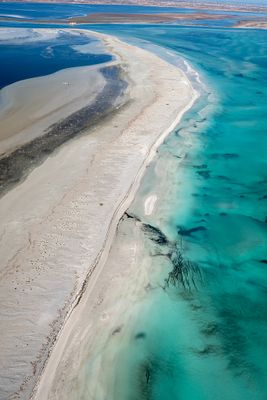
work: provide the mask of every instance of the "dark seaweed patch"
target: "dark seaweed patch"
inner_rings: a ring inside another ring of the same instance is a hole
[[[240,73],[237,73],[233,74],[233,76],[241,78],[245,77],[244,76],[244,74]]]
[[[189,290],[193,288],[197,289],[197,281],[202,281],[202,275],[200,270],[197,264],[185,259],[184,258],[181,251],[181,243],[174,241],[169,241],[165,234],[159,229],[149,224],[143,224],[142,228],[146,234],[148,234],[150,240],[156,244],[165,247],[164,251],[161,250],[154,254],[154,256],[161,256],[166,257],[172,265],[172,269],[169,273],[167,278],[165,280],[165,284],[161,287],[165,290],[168,286],[177,286],[181,284],[184,289]],[[191,228],[191,232],[202,230],[206,230],[206,228],[202,227]]]
[[[144,362],[140,364],[138,371],[139,394],[139,396],[140,400],[148,400],[152,399],[152,388],[151,381],[153,370],[153,365],[150,360],[145,360]]]
[[[202,164],[200,165],[193,165],[193,168],[198,169],[206,169],[207,168],[207,164]]]
[[[228,181],[231,179],[229,177],[222,175],[217,175],[216,178],[222,180]]]
[[[127,218],[137,220],[135,221],[141,222],[141,221],[136,215],[132,214],[128,213],[130,212],[125,212],[124,214]]]
[[[142,339],[146,338],[146,333],[142,332],[140,332],[135,335],[135,339]]]
[[[207,324],[201,329],[201,333],[206,336],[208,337],[216,335],[219,331],[219,327],[217,323],[213,323],[211,322]]]
[[[113,330],[112,333],[113,336],[120,332],[121,332],[122,328],[122,326],[119,326]]]
[[[222,349],[220,346],[211,344],[207,344],[204,348],[200,349],[193,349],[194,353],[198,355],[199,356],[206,356],[215,355],[219,355],[222,353]]]
[[[210,175],[210,171],[208,170],[199,170],[201,171],[196,171],[197,174],[205,179],[209,179],[211,177]]]
[[[228,362],[228,369],[232,371],[237,376],[250,374],[251,376],[255,371],[255,365],[249,361],[248,352],[248,339],[246,330],[244,330],[244,324],[248,324],[251,321],[262,321],[266,322],[266,304],[258,301],[252,301],[246,294],[233,293],[228,295],[223,294],[218,298],[217,302],[218,321],[220,321],[218,326],[220,335],[223,353]]]
[[[239,158],[239,155],[236,153],[213,153],[211,154],[210,154],[209,158],[217,160],[215,159],[226,159],[226,160]]]
[[[137,374],[139,389],[136,396],[131,399],[136,400],[150,400],[154,399],[155,393],[152,392],[153,387],[155,387],[156,380],[166,377],[170,382],[169,392],[173,386],[171,381],[175,379],[178,372],[176,369],[177,359],[173,356],[173,360],[170,355],[166,354],[159,354],[159,356],[155,355],[158,353],[153,353],[140,363],[138,367]]]
[[[193,228],[188,229],[181,227],[180,227],[178,231],[179,235],[184,236],[191,237],[193,233],[201,231],[206,231],[207,229],[206,227],[202,226],[198,226]]]
[[[184,289],[191,290],[192,288],[197,289],[197,281],[202,280],[202,276],[201,271],[197,264],[185,259],[179,249],[177,244],[175,245],[171,253],[167,256],[172,264],[172,269],[169,273],[165,281],[165,287],[182,285]]]
[[[150,224],[144,224],[143,223],[142,228],[146,233],[148,233],[150,239],[154,242],[160,245],[167,245],[169,241],[168,240],[166,236],[160,229],[155,227]]]
[[[180,128],[176,130],[175,131],[175,136],[179,137],[180,135],[180,131],[184,128]]]

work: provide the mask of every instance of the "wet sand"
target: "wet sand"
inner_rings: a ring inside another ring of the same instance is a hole
[[[207,20],[211,21],[224,20],[226,17],[225,14],[215,14],[202,12],[188,13],[168,13],[163,13],[144,14],[140,13],[136,14],[126,13],[91,13],[85,16],[72,17],[67,19],[33,20],[21,19],[9,17],[1,17],[0,20],[6,21],[27,22],[42,24],[68,24],[72,25],[81,24],[97,24],[101,23],[108,24],[114,24],[121,23],[130,24],[128,23],[137,24],[145,24],[178,23],[182,21],[196,21]],[[227,18],[233,18],[233,15],[228,14]]]
[[[177,4],[177,0],[162,0],[159,4],[158,0],[111,0],[113,1],[105,0],[81,0],[77,1],[71,0],[66,3],[74,4],[102,4],[106,5],[110,4],[125,5],[132,5],[160,7],[168,7],[192,9],[201,10],[206,10],[230,11],[237,12],[235,11],[250,12],[267,12],[267,8],[264,4],[259,5],[255,5],[251,3],[235,4],[225,3],[219,2],[215,3],[211,3],[209,0],[205,1],[179,1],[179,4]],[[50,3],[52,0],[35,0],[36,3]],[[67,2],[66,0],[57,0],[58,4]],[[26,0],[25,3],[31,3],[33,0]]]
[[[93,126],[113,112],[122,105],[125,100],[123,95],[127,85],[120,75],[120,68],[112,63],[108,63],[108,65],[99,67],[95,72],[91,71],[91,76],[87,74],[85,84],[92,82],[90,89],[86,93],[88,98],[84,100],[83,108],[69,114],[66,118],[62,118],[62,112],[60,120],[51,125],[46,129],[39,126],[44,124],[44,120],[51,124],[51,121],[48,116],[37,118],[37,123],[33,124],[19,132],[19,127],[23,126],[23,117],[33,113],[32,109],[28,104],[27,108],[10,106],[7,113],[7,120],[12,123],[8,126],[4,120],[0,126],[4,125],[3,133],[7,134],[10,130],[13,121],[17,127],[18,133],[15,135],[9,135],[5,142],[0,140],[0,145],[4,152],[4,146],[7,142],[14,151],[6,152],[0,158],[0,196],[7,192],[12,187],[17,184],[29,174],[33,168],[41,163],[54,151],[60,146],[84,132],[88,132]],[[81,102],[81,98],[74,101],[71,107],[75,109]],[[74,68],[71,73],[82,77],[81,71]],[[60,106],[59,108],[67,112],[69,100],[68,97],[64,97],[67,101],[66,107]],[[96,75],[100,75],[105,84],[101,87]],[[29,140],[30,132],[34,133],[35,137]],[[18,100],[17,92],[15,91],[14,99]],[[31,105],[34,106],[33,99],[31,95]],[[27,116],[25,121],[30,124]],[[34,116],[29,119],[34,121]],[[43,111],[41,106],[40,110]]]
[[[238,28],[242,28],[247,29],[245,28],[258,29],[267,29],[267,20],[261,20],[260,18],[258,19],[247,21],[241,21],[233,27]]]
[[[24,80],[5,87],[0,92],[0,135],[1,151],[0,155],[9,154],[15,149],[43,134],[53,124],[85,106],[93,103],[97,95],[104,87],[105,83],[105,79],[99,71],[99,67],[79,67],[62,70],[48,76]]]
[[[94,338],[99,335],[98,327],[92,323],[98,315],[94,308],[85,312],[88,317],[83,319],[87,302],[96,301],[91,288],[102,288],[107,260],[118,222],[133,199],[143,173],[159,145],[179,121],[182,115],[193,103],[197,95],[182,72],[149,52],[127,44],[109,36],[97,34],[104,42],[110,52],[114,54],[128,84],[125,95],[128,101],[116,111],[90,128],[90,135],[80,135],[61,146],[28,174],[23,182],[7,192],[0,200],[2,270],[1,275],[1,334],[0,349],[2,361],[0,378],[1,398],[28,399],[34,387],[41,377],[37,390],[36,399],[63,398],[58,391],[62,382],[58,377],[65,372],[75,373],[75,363],[69,370],[65,369],[63,356],[67,348],[73,352],[82,339],[85,331],[89,328],[89,337]],[[109,306],[115,306],[113,297],[121,292],[112,292],[107,300]],[[115,308],[109,319],[114,323],[120,310]],[[125,274],[125,265],[116,262],[119,273]],[[76,344],[77,335],[77,322],[79,326],[79,339]],[[55,388],[56,381],[60,384]]]

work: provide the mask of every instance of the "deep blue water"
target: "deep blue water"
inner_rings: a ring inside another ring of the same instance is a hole
[[[22,19],[32,19],[47,20],[68,18],[78,16],[83,16],[92,13],[132,13],[136,14],[141,13],[157,13],[162,12],[173,13],[171,12],[180,13],[190,14],[199,11],[195,9],[189,9],[177,7],[157,7],[126,5],[101,5],[79,4],[58,4],[26,3],[7,3],[0,3],[0,16],[20,18]],[[238,17],[242,16],[242,19],[250,18],[254,16],[258,16],[258,14],[254,12],[248,13],[249,12],[241,13],[230,12],[231,15],[235,15]],[[225,14],[226,20],[229,13],[221,10],[214,10],[212,11],[206,10],[209,14],[209,12],[221,14]],[[201,13],[204,10],[199,10]],[[212,23],[209,20],[208,23]]]
[[[148,235],[144,234],[149,254],[173,253],[170,259],[158,255],[152,258],[154,271],[161,271],[161,280],[142,300],[136,327],[126,346],[118,351],[114,364],[115,386],[109,390],[110,398],[120,400],[266,400],[267,392],[266,360],[267,356],[267,208],[266,204],[267,196],[267,37],[265,31],[193,27],[116,25],[112,26],[96,25],[93,29],[113,34],[145,46],[151,43],[181,55],[199,71],[207,86],[206,93],[185,116],[177,129],[160,148],[157,162],[164,166],[164,160],[172,160],[172,170],[162,170],[162,176],[155,178],[153,162],[144,178],[138,196],[130,209],[143,220],[160,229],[168,238],[168,244],[154,246]],[[158,211],[150,216],[142,215],[139,205],[149,192],[156,191],[160,198]],[[177,279],[166,286],[166,281],[180,252],[183,259]],[[186,147],[186,156],[180,154],[186,135],[191,137],[193,144]],[[47,13],[51,15],[51,5],[47,6]],[[70,12],[62,6],[62,12]]]
[[[61,4],[23,3],[10,3],[0,3],[0,16],[16,16],[21,18],[34,19],[46,19],[65,18],[86,15],[90,13],[96,13],[100,12],[109,13],[149,13],[170,12],[191,13],[195,13],[197,10],[191,9],[168,7],[157,7],[126,5],[101,5],[79,4]],[[221,14],[221,11],[217,12]]]
[[[48,40],[34,40],[24,43],[23,40],[17,40],[1,43],[1,34],[0,37],[0,63],[1,67],[0,82],[0,89],[14,82],[30,78],[47,75],[53,73],[62,69],[80,66],[91,65],[102,63],[111,60],[111,55],[103,52],[103,54],[85,53],[80,53],[74,50],[72,46],[79,45],[84,45],[97,40],[91,39],[82,35],[70,35],[62,32],[58,37]]]

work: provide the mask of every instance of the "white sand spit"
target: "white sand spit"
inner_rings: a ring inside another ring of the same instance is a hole
[[[86,330],[92,338],[101,334],[92,322],[99,314],[98,308],[102,304],[101,296],[96,303],[93,290],[97,290],[104,297],[103,281],[107,260],[118,222],[133,199],[147,164],[152,160],[157,148],[178,123],[182,115],[193,103],[197,96],[186,77],[181,71],[149,52],[127,44],[111,36],[97,34],[123,67],[129,83],[128,94],[130,99],[125,106],[94,128],[91,132],[67,143],[59,149],[41,165],[32,171],[24,182],[8,192],[0,201],[1,238],[0,247],[2,265],[0,273],[1,330],[0,349],[1,358],[0,371],[0,398],[19,399],[28,399],[35,387],[35,399],[67,399],[61,392],[64,386],[63,374],[66,362],[71,362],[67,357],[67,349],[74,351],[82,340]],[[112,326],[122,308],[112,303],[119,294],[120,285],[114,284],[114,293],[104,300],[104,304],[111,309],[107,314],[101,309],[102,320],[112,321]],[[116,266],[116,276],[120,282],[120,274],[127,274],[126,267],[117,260],[109,272]],[[71,367],[74,372],[80,363],[72,362]],[[147,207],[150,213],[154,199]],[[133,257],[139,250],[133,247]],[[87,304],[95,305],[87,310]],[[76,83],[70,86],[75,91]],[[82,286],[87,278],[87,286]],[[31,87],[34,93],[37,87]]]

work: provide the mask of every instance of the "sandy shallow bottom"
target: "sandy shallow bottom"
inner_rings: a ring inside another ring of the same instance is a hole
[[[119,111],[93,128],[88,135],[84,135],[64,145],[30,173],[24,182],[8,192],[1,200],[1,249],[2,267],[0,276],[1,326],[0,350],[2,358],[0,380],[1,398],[28,399],[46,363],[45,370],[36,392],[36,398],[41,399],[69,398],[62,396],[65,372],[74,376],[80,364],[72,359],[84,337],[91,338],[93,343],[97,335],[100,348],[106,338],[106,332],[102,337],[102,325],[111,335],[123,308],[131,307],[131,301],[121,301],[123,294],[135,290],[128,280],[129,288],[120,286],[121,276],[128,276],[128,272],[118,258],[111,266],[105,265],[118,222],[133,198],[144,170],[153,157],[158,146],[179,121],[183,112],[190,107],[196,98],[196,94],[184,74],[156,56],[138,48],[129,45],[109,36],[99,35],[109,50],[117,56],[117,60],[123,68],[129,82],[128,95],[130,100]],[[47,359],[64,321],[65,324],[47,364]],[[138,249],[125,249],[133,252],[133,257],[138,257]],[[114,285],[106,291],[109,279],[114,280]],[[153,199],[147,207],[151,210]],[[105,273],[110,268],[110,277]],[[90,317],[84,319],[84,312]]]

